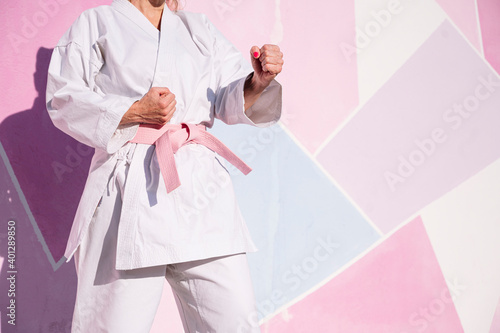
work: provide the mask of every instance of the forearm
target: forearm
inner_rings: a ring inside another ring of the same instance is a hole
[[[245,82],[244,89],[244,105],[245,111],[252,107],[256,102],[259,98],[267,86],[265,86],[257,84],[255,77],[252,72]]]
[[[134,123],[140,123],[143,121],[142,120],[139,116],[140,112],[139,111],[139,104],[137,100],[128,110],[123,116],[119,124],[120,125],[122,125]]]

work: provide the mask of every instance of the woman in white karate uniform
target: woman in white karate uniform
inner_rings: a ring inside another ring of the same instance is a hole
[[[282,54],[277,46],[251,47],[252,67],[203,15],[177,10],[177,0],[113,0],[112,5],[93,8],[82,13],[55,47],[49,68],[47,88],[47,109],[55,125],[73,138],[95,148],[88,177],[71,230],[65,254],[68,261],[74,256],[78,278],[78,288],[71,332],[117,332],[122,333],[149,332],[161,297],[163,284],[166,278],[172,288],[186,332],[259,332],[253,292],[245,254],[256,250],[236,202],[230,178],[221,156],[247,174],[249,168],[216,139],[205,131],[217,118],[228,124],[242,123],[262,127],[274,124],[281,115],[281,87],[274,79],[283,66]]]

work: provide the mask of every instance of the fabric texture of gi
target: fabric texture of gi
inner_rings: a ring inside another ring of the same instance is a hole
[[[216,117],[228,124],[242,123],[262,127],[278,122],[281,112],[281,86],[274,80],[253,106],[245,112],[243,90],[245,80],[253,70],[241,54],[203,15],[181,11],[173,13],[165,5],[160,31],[154,27],[138,9],[126,0],[114,0],[110,6],[102,6],[90,9],[81,14],[55,47],[49,67],[46,98],[49,115],[57,127],[80,142],[95,148],[87,180],[68,240],[65,256],[68,262],[87,235],[89,226],[99,202],[111,187],[117,186],[122,200],[117,238],[115,269],[125,270],[197,260],[256,250],[238,207],[230,178],[221,158],[208,148],[197,144],[185,145],[176,152],[175,158],[181,186],[167,194],[159,169],[154,146],[129,142],[135,135],[139,125],[119,126],[123,114],[153,86],[167,87],[176,95],[177,109],[170,123],[202,124],[210,128]]]

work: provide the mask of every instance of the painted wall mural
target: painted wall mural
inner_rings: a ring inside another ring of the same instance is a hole
[[[203,12],[245,56],[253,44],[278,43],[285,54],[285,69],[278,79],[283,85],[283,117],[277,125],[266,129],[216,123],[212,132],[255,169],[247,176],[231,172],[240,207],[259,251],[248,255],[257,301],[257,311],[247,324],[258,322],[263,332],[421,333],[500,333],[500,123],[500,2],[493,0],[340,0],[309,3],[292,0],[185,0],[184,10]],[[45,109],[46,72],[54,44],[83,10],[108,3],[112,0],[23,0],[0,3],[1,68],[0,87],[0,304],[1,332],[69,332],[76,290],[76,278],[73,262],[64,263],[63,252],[93,151],[54,128]],[[183,332],[170,289],[167,283],[152,332]],[[8,247],[15,229],[16,257]]]

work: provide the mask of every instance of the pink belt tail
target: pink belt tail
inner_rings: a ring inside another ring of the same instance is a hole
[[[156,152],[160,168],[166,187],[168,194],[181,185],[177,171],[174,156],[178,149],[184,145],[194,143],[203,145],[223,157],[237,168],[246,176],[252,169],[238,157],[226,146],[214,136],[207,132],[205,126],[182,123],[180,124],[167,124],[158,129],[147,125],[140,125],[136,135],[128,142],[145,144],[156,145]]]

